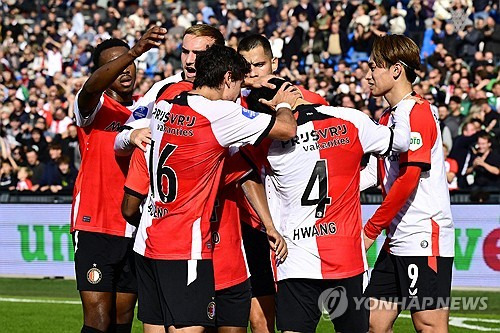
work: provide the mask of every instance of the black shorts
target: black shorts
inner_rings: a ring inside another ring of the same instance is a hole
[[[248,279],[243,282],[234,286],[223,289],[216,292],[216,304],[217,308],[216,319],[216,327],[247,327],[250,313],[251,299],[250,282]]]
[[[137,293],[137,282],[135,268],[133,247],[134,239],[130,238],[98,233],[83,231],[76,231],[72,234],[75,251],[74,257],[77,286],[77,290],[82,291],[112,292]]]
[[[197,265],[193,268],[188,268],[189,260],[155,260],[136,254],[136,258],[138,285],[138,319],[144,323],[155,325],[164,325],[166,330],[170,326],[180,327],[197,326],[213,327],[215,323],[216,307],[215,302],[214,277],[212,260],[194,260],[190,263]],[[188,273],[189,269],[196,269],[196,279],[188,284]]]
[[[278,291],[276,296],[277,322],[277,328],[281,331],[310,332],[315,332],[320,318],[332,321],[336,331],[342,332],[361,333],[367,332],[369,327],[369,314],[366,306],[357,306],[356,300],[361,299],[363,290],[363,274],[349,278],[332,280],[298,279],[287,279],[278,282]],[[328,314],[322,310],[327,310]]]
[[[252,227],[246,223],[242,222],[242,236],[248,265],[251,276],[250,279],[252,297],[258,297],[262,296],[275,295],[276,291],[274,276],[271,263],[270,247],[266,233],[258,230]]]
[[[419,256],[398,256],[390,254],[382,248],[378,257],[371,275],[368,286],[365,291],[366,296],[381,300],[399,304],[400,309],[415,311],[429,310],[447,307],[449,308],[452,272],[453,257],[437,257],[437,273],[429,265],[429,261],[433,257]]]

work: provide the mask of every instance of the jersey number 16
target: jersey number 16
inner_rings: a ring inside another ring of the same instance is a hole
[[[150,179],[151,193],[154,194],[155,182],[158,189],[158,194],[161,202],[166,203],[172,202],[176,199],[177,195],[178,183],[177,176],[174,170],[165,163],[178,146],[171,144],[166,144],[160,153],[156,173],[156,177],[154,177],[153,162],[155,140],[151,140],[151,149],[149,157],[149,167]],[[168,187],[166,193],[163,184],[163,177],[167,177]]]

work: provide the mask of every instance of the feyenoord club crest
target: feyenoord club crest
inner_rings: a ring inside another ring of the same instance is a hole
[[[87,273],[87,280],[92,284],[96,284],[100,282],[102,278],[102,274],[100,270],[97,267],[96,269],[96,264],[93,264],[94,267],[90,269],[89,270]]]
[[[209,303],[207,307],[207,315],[209,319],[214,319],[215,315],[215,306],[216,308],[215,301],[214,303],[213,301]]]

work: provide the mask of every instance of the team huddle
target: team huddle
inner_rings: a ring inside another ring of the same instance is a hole
[[[97,46],[93,59],[95,70],[74,99],[82,163],[75,187],[71,222],[75,251],[75,270],[85,317],[81,332],[131,332],[136,301],[144,332],[204,331],[245,332],[249,324],[253,333],[281,331],[288,332],[314,332],[325,309],[337,332],[389,332],[401,310],[410,309],[415,329],[420,332],[447,332],[454,246],[454,232],[445,173],[440,129],[436,109],[411,89],[420,62],[418,46],[405,36],[393,35],[375,39],[366,79],[374,96],[383,96],[390,106],[377,124],[360,110],[331,106],[320,96],[272,75],[278,66],[268,39],[256,34],[241,39],[237,51],[226,46],[220,31],[207,25],[195,25],[185,31],[182,44],[182,72],[154,84],[144,96],[134,96],[135,59],[163,42],[167,29],[152,27],[131,49],[123,40],[108,39]],[[360,190],[380,184],[385,200],[363,228],[361,215]],[[366,252],[383,230],[388,235],[367,284]],[[317,301],[332,289],[342,290],[347,301],[342,311]],[[357,306],[363,297],[369,298],[370,307]],[[361,163],[369,155],[368,165]]]

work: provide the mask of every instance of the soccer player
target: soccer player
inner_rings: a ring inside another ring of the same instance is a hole
[[[403,109],[394,114],[396,125],[394,129],[375,124],[370,118],[358,110],[318,105],[298,99],[294,107],[298,127],[296,136],[290,140],[265,140],[258,148],[242,147],[241,151],[255,163],[254,168],[267,170],[265,185],[270,210],[275,224],[287,242],[289,254],[286,261],[277,267],[277,294],[276,299],[277,329],[287,332],[314,332],[321,316],[321,308],[317,305],[321,295],[331,287],[342,291],[345,309],[329,308],[336,331],[345,332],[366,332],[368,328],[368,309],[357,308],[354,297],[362,298],[363,275],[367,268],[362,237],[361,209],[359,196],[360,168],[361,159],[365,153],[388,154],[393,150],[404,151],[408,149],[410,136],[409,132],[408,115]],[[268,100],[274,96],[275,90],[261,88],[252,90],[247,99],[249,107],[261,112],[269,112],[268,107],[257,102],[261,99]],[[273,83],[278,87],[284,81],[273,78]],[[406,101],[408,110],[415,101]]]
[[[195,62],[197,53],[205,50],[213,44],[224,45],[224,38],[218,29],[205,24],[198,24],[192,26],[186,30],[183,37],[181,58],[182,72],[155,83],[143,98],[144,104],[147,109],[145,112],[137,113],[133,113],[127,121],[125,127],[117,136],[115,140],[115,150],[118,155],[130,155],[134,148],[138,147],[144,150],[143,142],[149,144],[151,137],[149,126],[154,103],[161,94],[169,85],[185,80],[193,83],[196,76]]]
[[[233,102],[239,97],[242,81],[248,70],[246,61],[229,47],[214,45],[206,51],[197,55],[194,88],[190,93],[182,93],[173,99],[164,101],[163,94],[155,105],[151,124],[152,136],[151,145],[147,146],[146,155],[134,153],[125,188],[128,200],[135,196],[135,201],[147,198],[141,219],[135,245],[139,291],[139,318],[144,324],[145,332],[161,331],[165,328],[171,331],[181,328],[193,332],[200,332],[213,325],[215,314],[213,269],[211,260],[212,246],[209,220],[214,203],[228,145],[258,144],[267,136],[287,141],[295,135],[296,125],[288,104],[293,104],[300,94],[285,86],[271,102],[278,109],[275,117],[250,111]],[[126,203],[123,212],[128,215]],[[149,184],[143,182],[149,178]]]
[[[239,190],[236,197],[240,207],[240,213],[242,224],[242,232],[247,260],[251,275],[252,297],[252,302],[250,316],[250,327],[253,333],[274,332],[275,324],[275,295],[276,291],[269,246],[266,234],[261,221]],[[243,38],[238,45],[238,52],[249,62],[251,70],[246,80],[267,77],[274,73],[278,65],[278,59],[273,56],[270,43],[263,35],[254,34]],[[302,86],[298,86],[305,100],[312,103],[327,105],[329,104],[320,96],[303,88]],[[246,96],[250,93],[250,89],[243,89],[241,101],[242,105],[247,107]]]
[[[79,144],[82,157],[81,167],[75,184],[71,227],[75,249],[75,265],[77,285],[82,301],[84,317],[82,332],[130,332],[133,318],[137,290],[132,248],[135,228],[127,223],[121,215],[120,206],[122,198],[121,194],[129,164],[129,158],[116,158],[113,148],[114,140],[118,130],[129,117],[131,113],[140,111],[137,98],[132,95],[134,87],[136,71],[134,60],[139,56],[153,47],[157,47],[165,37],[166,29],[155,27],[146,32],[136,45],[131,49],[125,42],[117,39],[109,39],[98,45],[93,55],[93,59],[96,69],[76,96],[74,109],[78,131]]]
[[[387,230],[387,237],[378,257],[365,294],[371,298],[370,332],[389,332],[401,309],[410,309],[415,329],[420,332],[448,332],[449,301],[454,250],[454,231],[447,185],[438,115],[428,102],[415,95],[412,89],[412,83],[416,77],[415,70],[420,67],[419,49],[411,39],[399,34],[376,38],[369,63],[370,69],[366,76],[373,96],[384,96],[390,106],[381,117],[380,123],[389,126],[393,124],[391,113],[399,111],[410,96],[415,96],[418,100],[410,111],[411,144],[407,153],[393,153],[388,158],[378,161],[378,181],[382,186],[384,201],[364,227],[365,247],[369,248],[383,229]],[[367,168],[366,177],[372,178],[372,184],[376,184],[376,173]]]

